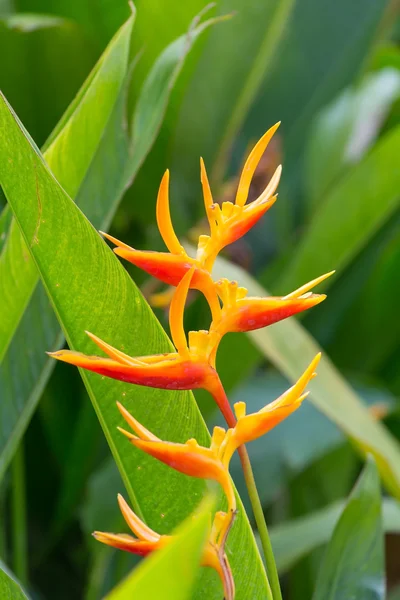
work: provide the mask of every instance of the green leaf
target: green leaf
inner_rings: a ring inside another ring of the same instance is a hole
[[[8,233],[11,223],[12,217],[12,213],[7,204],[3,209],[0,214],[0,253],[1,253],[5,244]]]
[[[296,562],[313,550],[327,543],[330,539],[345,506],[345,501],[338,501],[322,509],[300,518],[295,519],[270,528],[271,540],[279,572],[283,574],[290,570]],[[400,504],[393,499],[385,498],[382,503],[383,530],[388,533],[400,533]]]
[[[330,192],[317,212],[297,247],[294,258],[288,264],[283,275],[276,283],[276,288],[280,290],[294,289],[313,277],[334,268],[343,271],[354,257],[365,247],[372,237],[399,206],[400,171],[398,168],[397,153],[400,142],[400,125],[386,134],[363,160],[348,172]]]
[[[375,421],[362,404],[361,400],[324,353],[317,370],[318,375],[310,384],[310,400],[348,436],[354,441],[363,453],[370,452],[375,456],[383,479],[387,487],[396,497],[400,498],[400,446],[384,425]],[[272,326],[249,333],[250,338],[264,355],[269,360],[292,381],[296,380],[317,353],[321,351],[316,342],[300,323],[293,318],[289,318]],[[269,296],[268,292],[264,289],[247,273],[242,269],[218,257],[213,273],[214,278],[226,277],[235,280],[248,289],[250,296]]]
[[[88,329],[134,356],[170,351],[171,344],[140,293],[115,256],[54,178],[23,132],[15,116],[3,99],[0,112],[2,139],[0,164],[9,166],[0,172],[2,187],[36,263],[40,275],[70,347],[88,353],[94,352],[93,344],[83,332]],[[195,508],[204,492],[204,483],[182,475],[135,450],[115,428],[123,423],[114,404],[119,399],[146,426],[165,439],[182,441],[194,437],[202,444],[209,444],[209,435],[196,405],[192,394],[133,386],[86,372],[81,374],[134,507],[154,529],[162,533],[173,528]],[[246,515],[240,503],[239,516],[230,535],[228,548],[232,556],[232,566],[239,598],[261,599],[266,597],[266,578]],[[219,596],[214,579],[204,572],[194,597],[212,599]],[[41,205],[39,243],[30,245],[36,229],[38,214],[38,193]],[[57,253],[52,252],[57,242]]]
[[[53,138],[44,155],[53,172],[68,193],[75,196],[93,159],[121,88],[127,69],[129,46],[133,22],[133,15],[116,35],[88,78],[73,104],[62,120],[62,127]],[[0,363],[3,357],[38,281],[38,273],[14,221],[11,227],[7,246],[0,259],[0,293],[6,318],[0,322]],[[30,243],[36,243],[36,233]],[[36,228],[40,230],[40,219]],[[103,101],[97,101],[100,95]],[[40,197],[38,203],[40,208]]]
[[[119,585],[107,596],[105,600],[125,600],[130,597],[139,600],[146,600],[150,598],[163,598],[163,600],[191,600],[192,595],[199,568],[201,558],[210,525],[210,517],[214,502],[205,500],[195,517],[189,517],[181,527],[173,534],[177,536],[168,546],[151,556],[139,566]]]
[[[356,600],[383,600],[385,596],[385,575],[384,544],[381,511],[381,501],[379,477],[374,461],[369,459],[356,485],[336,526],[331,540],[326,551],[317,580],[313,600],[330,600],[348,598]]]
[[[0,367],[0,386],[4,393],[4,401],[0,406],[3,413],[3,438],[0,456],[0,479],[33,413],[48,378],[54,366],[54,361],[47,358],[45,352],[49,347],[58,348],[63,342],[57,321],[44,291],[40,285],[35,291],[30,303],[22,318],[11,345]],[[125,123],[126,91],[131,76],[127,73],[116,104],[93,161],[77,195],[76,202],[82,209],[95,227],[103,230],[107,229],[122,197],[126,186],[134,177],[145,156],[137,151],[127,139]],[[171,69],[172,56],[168,47],[154,65],[149,77],[151,85],[146,81],[147,94],[152,88],[154,93],[152,101],[154,131],[148,130],[149,140],[141,140],[142,150],[146,153],[165,112],[165,90],[160,93],[160,82],[164,83],[169,94],[183,60],[190,48],[191,44],[204,28],[200,24],[187,38],[185,43],[174,43],[176,69]],[[139,122],[144,120],[139,105],[134,114]],[[57,127],[51,139],[58,136],[61,128]],[[85,85],[78,98],[84,96]],[[71,108],[66,112],[67,116],[72,112]],[[148,112],[148,107],[143,107],[144,112]],[[26,346],[27,338],[31,342]],[[166,52],[168,59],[163,58]]]
[[[8,570],[6,566],[0,560],[0,597],[5,600],[28,600],[28,596],[24,592],[19,584],[14,577]]]
[[[318,207],[318,203],[322,203],[325,195],[339,175],[343,176],[345,169],[360,160],[375,139],[393,103],[400,95],[400,74],[397,70],[389,68],[367,75],[358,86],[345,91],[318,115],[312,128],[306,151],[306,169],[308,193],[308,199],[312,208]]]

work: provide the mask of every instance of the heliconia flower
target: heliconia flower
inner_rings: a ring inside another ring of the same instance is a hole
[[[194,269],[190,284],[192,289],[198,289],[208,298],[208,291],[212,285],[211,275],[200,261],[189,256],[177,237],[172,224],[169,207],[169,171],[167,170],[162,179],[158,193],[156,214],[158,229],[169,252],[143,251],[135,249],[104,232],[100,233],[117,246],[113,251],[119,256],[124,258],[149,274],[167,284],[176,287],[189,270]]]
[[[222,279],[215,283],[215,288],[223,303],[223,307],[220,313],[215,312],[217,316],[210,329],[217,332],[222,336],[229,332],[245,332],[265,327],[315,306],[320,303],[327,297],[323,294],[313,294],[309,290],[332,275],[335,271],[331,271],[307,283],[288,295],[280,297],[248,297],[246,288],[238,286],[237,282]]]
[[[119,429],[130,441],[136,447],[178,471],[186,475],[198,478],[217,481],[224,491],[228,501],[229,511],[234,512],[236,508],[236,498],[228,470],[221,461],[213,447],[209,448],[200,446],[195,439],[190,439],[185,444],[162,441],[140,424],[121,404],[117,403],[118,408],[126,421],[137,435],[131,433],[119,427]]]
[[[259,197],[246,206],[251,181],[258,164],[270,140],[281,123],[277,123],[266,132],[253,149],[246,161],[239,182],[235,202],[223,202],[222,206],[213,202],[211,191],[204,164],[201,158],[201,179],[206,213],[210,228],[210,235],[200,236],[197,254],[197,259],[210,271],[217,255],[224,247],[234,242],[247,233],[274,203],[277,197],[274,193],[279,183],[282,167],[278,166],[268,185]]]
[[[128,534],[115,534],[96,531],[92,534],[97,540],[103,543],[125,551],[144,556],[165,546],[170,540],[172,536],[164,535],[160,535],[155,532],[139,519],[139,518],[132,510],[122,496],[118,493],[118,501],[121,512],[128,526],[136,537]]]
[[[176,352],[171,353],[138,357],[131,357],[108,344],[96,336],[88,332],[89,336],[109,357],[87,356],[78,352],[63,350],[48,354],[58,360],[116,379],[140,385],[159,388],[180,390],[202,388],[212,391],[218,384],[219,379],[214,367],[214,349],[219,341],[219,333],[203,331],[190,332],[188,345],[183,323],[183,311],[193,271],[191,269],[184,277],[177,288],[171,304],[170,313],[170,326],[172,339],[176,348]]]
[[[315,371],[322,354],[318,353],[296,383],[277,399],[256,413],[246,415],[246,404],[243,402],[239,402],[234,405],[237,422],[234,428],[229,429],[225,437],[219,447],[219,455],[225,464],[229,464],[231,457],[237,448],[264,435],[281,422],[301,406],[301,404],[308,394],[305,389],[311,379],[317,375]]]
[[[169,170],[165,172],[160,185],[157,200],[156,213],[158,229],[169,252],[139,251],[103,232],[102,235],[116,245],[114,252],[168,285],[177,286],[185,274],[193,268],[194,272],[191,282],[191,288],[200,290],[207,296],[211,280],[210,272],[214,261],[220,250],[246,234],[274,203],[277,196],[274,194],[278,185],[281,173],[281,165],[277,168],[268,185],[257,200],[246,205],[250,184],[258,164],[269,142],[280,123],[277,123],[266,132],[253,149],[244,166],[239,183],[235,203],[225,202],[221,206],[213,202],[212,196],[203,160],[200,160],[201,180],[206,212],[210,227],[210,235],[199,236],[199,244],[196,258],[190,257],[180,242],[173,228],[169,205]]]
[[[118,534],[96,531],[93,534],[95,539],[105,544],[118,549],[142,556],[145,556],[166,546],[174,537],[170,535],[160,535],[147,526],[132,510],[122,496],[118,493],[118,501],[121,512],[128,526],[136,537],[129,534]],[[218,544],[217,536],[224,524],[224,513],[216,513],[209,540],[204,547],[201,562],[201,566],[210,567],[216,570],[223,584],[226,598],[230,600],[234,599],[234,587],[233,580],[227,560],[226,556],[223,550]]]

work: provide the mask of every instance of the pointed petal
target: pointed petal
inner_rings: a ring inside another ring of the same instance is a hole
[[[128,250],[135,250],[128,245],[114,237],[102,231],[99,231],[100,234],[107,239],[113,243],[119,248],[122,248]]]
[[[194,260],[185,253],[176,254],[172,254],[164,252],[146,251],[142,251],[133,249],[119,248],[115,248],[114,253],[127,260],[150,275],[169,285],[177,286],[185,274],[194,265]]]
[[[132,510],[124,499],[121,494],[118,494],[118,501],[121,512],[128,526],[137,537],[141,540],[149,542],[156,542],[160,539],[160,535],[155,532],[139,519],[139,518]]]
[[[264,190],[258,198],[253,202],[249,206],[262,203],[270,198],[275,192],[278,186],[280,179],[282,171],[282,165],[279,165],[275,171],[270,181]]]
[[[183,356],[188,356],[189,354],[183,319],[185,305],[189,288],[191,283],[195,268],[193,267],[182,279],[177,288],[171,302],[169,317],[169,322],[172,340],[179,354]]]
[[[173,254],[185,253],[184,249],[180,243],[175,233],[171,219],[169,205],[169,170],[166,170],[161,182],[157,198],[156,217],[159,231],[169,251]]]
[[[291,299],[293,298],[297,298],[301,296],[329,277],[335,273],[335,269],[329,272],[320,276],[305,284],[296,290],[287,295],[282,298],[285,300]]]
[[[200,157],[200,164],[201,182],[202,186],[205,209],[211,232],[214,233],[216,226],[214,211],[212,207],[213,205],[213,200],[208,178],[206,170],[203,159]]]
[[[131,428],[141,439],[149,441],[160,441],[159,438],[146,429],[142,424],[138,422],[120,402],[116,402],[117,406],[122,416]]]
[[[238,187],[235,203],[239,206],[244,206],[247,200],[250,184],[256,169],[270,141],[281,122],[278,122],[265,133],[257,143],[249,155],[243,168]]]
[[[153,542],[138,540],[127,534],[117,534],[95,531],[93,535],[95,539],[105,544],[121,550],[127,551],[141,556],[145,556],[157,549],[158,545]]]
[[[88,331],[84,331],[96,345],[101,349],[111,358],[126,365],[130,366],[134,364],[138,365],[143,364],[140,360],[129,356],[113,347],[102,340],[98,337]]]

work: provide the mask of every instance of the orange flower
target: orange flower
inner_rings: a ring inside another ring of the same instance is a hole
[[[217,255],[224,247],[234,242],[248,232],[274,203],[277,197],[275,193],[281,174],[281,165],[277,168],[268,185],[259,197],[247,206],[246,203],[252,178],[259,162],[271,139],[281,123],[277,123],[266,132],[258,142],[251,152],[244,165],[238,186],[235,203],[225,202],[221,205],[213,203],[211,191],[204,164],[201,158],[201,179],[206,213],[210,228],[210,235],[200,236],[197,254],[197,259],[210,271]]]
[[[118,501],[121,512],[128,526],[134,535],[126,534],[118,534],[95,531],[93,535],[95,539],[109,546],[141,556],[145,556],[164,547],[174,538],[170,535],[160,535],[145,524],[132,510],[122,496],[118,493]],[[201,561],[201,566],[210,567],[216,570],[222,582],[227,600],[232,600],[234,596],[234,583],[226,556],[220,543],[221,539],[221,529],[224,525],[226,514],[218,511],[215,516],[209,539],[204,548]]]
[[[218,431],[218,444],[214,443],[210,448],[201,447],[194,438],[189,440],[184,444],[162,441],[141,425],[121,404],[117,403],[118,408],[125,420],[137,435],[133,434],[119,427],[119,429],[130,441],[133,445],[185,475],[203,479],[214,480],[220,484],[226,495],[230,512],[234,512],[236,508],[236,498],[228,470],[218,458],[218,447],[220,439]]]
[[[109,358],[104,358],[96,356],[87,356],[78,352],[63,350],[48,354],[54,358],[113,378],[132,383],[151,387],[182,390],[203,387],[207,389],[212,386],[214,380],[218,378],[210,357],[219,340],[218,334],[205,331],[190,332],[188,346],[183,324],[183,312],[188,290],[193,273],[191,269],[183,278],[174,295],[170,310],[170,326],[172,338],[177,351],[172,353],[137,357],[131,357],[111,346],[96,336],[88,332],[89,337],[107,354]]]
[[[304,391],[309,381],[316,376],[315,370],[321,358],[321,354],[319,352],[295,384],[284,393],[275,401],[267,405],[257,413],[246,415],[246,404],[243,402],[239,402],[234,405],[237,422],[234,428],[229,429],[224,439],[219,448],[219,457],[223,460],[224,464],[228,464],[235,450],[244,444],[254,440],[267,433],[300,407],[303,400],[307,397],[308,393]]]
[[[235,203],[225,202],[221,205],[214,204],[203,160],[200,161],[201,177],[205,207],[210,227],[210,235],[200,236],[196,259],[190,257],[180,242],[173,228],[169,205],[169,171],[167,170],[162,179],[158,193],[156,214],[158,228],[169,253],[137,250],[101,231],[105,237],[116,245],[114,252],[168,285],[177,286],[183,277],[190,269],[194,270],[190,288],[201,290],[208,297],[211,281],[210,271],[216,256],[221,249],[245,235],[273,204],[276,199],[274,195],[280,179],[281,167],[278,167],[270,182],[258,199],[246,206],[247,197],[252,178],[258,164],[269,142],[279,125],[278,123],[264,134],[250,154],[244,166],[238,187]]]
[[[314,294],[308,291],[332,275],[334,270],[307,283],[288,295],[281,297],[247,297],[247,288],[237,286],[237,282],[222,279],[215,283],[215,288],[223,303],[223,308],[214,321],[210,329],[217,332],[221,337],[228,332],[245,332],[265,327],[317,305],[327,297],[323,294]]]

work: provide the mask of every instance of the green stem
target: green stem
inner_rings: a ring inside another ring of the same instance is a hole
[[[267,575],[271,588],[272,596],[273,600],[282,600],[279,578],[268,530],[263,511],[261,502],[258,493],[248,453],[245,446],[241,446],[238,451],[251,504],[262,546],[266,564]]]
[[[260,499],[258,493],[249,457],[245,446],[240,446],[238,450],[246,485],[263,550],[265,560],[267,575],[270,587],[269,592],[270,600],[282,600],[279,578],[268,531]],[[222,413],[229,427],[234,428],[237,422],[222,384],[219,377],[214,388],[210,390]]]
[[[22,443],[21,443],[13,459],[11,470],[12,470],[12,540],[13,562],[13,569],[15,574],[23,585],[27,585],[27,535],[26,512],[25,478],[24,457],[24,451]]]

